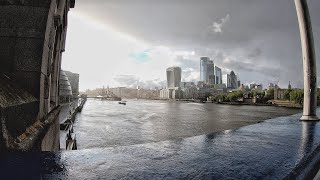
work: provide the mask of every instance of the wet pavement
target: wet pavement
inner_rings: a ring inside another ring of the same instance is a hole
[[[53,179],[281,179],[287,176],[292,171],[313,152],[317,153],[320,142],[320,123],[299,122],[300,114],[291,116],[277,118],[256,124],[247,126],[234,130],[228,130],[218,133],[214,133],[210,134],[153,143],[142,144],[104,148],[97,148],[74,151],[65,151],[53,153],[49,152],[1,155],[0,166],[0,179],[5,178],[11,178],[24,177],[24,179],[32,178]]]

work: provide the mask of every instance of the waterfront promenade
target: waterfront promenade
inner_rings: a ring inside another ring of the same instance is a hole
[[[74,99],[72,102],[61,105],[61,110],[59,116],[59,122],[60,124],[65,123],[68,117],[69,115],[70,117],[70,110],[74,115],[73,114],[74,118],[78,112],[78,111],[75,110],[82,104],[79,104],[79,99]],[[60,150],[65,150],[66,144],[66,136],[68,132],[69,131],[66,131],[60,130]]]
[[[51,179],[163,179],[263,179],[302,178],[312,174],[309,168],[319,166],[320,123],[299,122],[300,114],[296,115],[276,118],[252,125],[233,130],[228,130],[217,133],[161,142],[104,148],[97,148],[84,150],[55,152],[7,154],[0,162],[1,176],[6,178],[21,177]],[[15,173],[11,174],[13,169]]]
[[[59,116],[59,122],[60,124],[66,121],[67,118],[70,112],[69,113],[70,108],[72,109],[77,107],[78,105],[78,99],[74,100],[74,101],[70,103],[66,103],[62,105],[61,106],[61,110]],[[66,138],[67,131],[61,131],[60,129],[60,148],[61,150],[65,150],[66,144],[65,140]]]

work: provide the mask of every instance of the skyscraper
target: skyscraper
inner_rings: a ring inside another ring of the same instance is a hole
[[[226,85],[227,83],[227,88],[231,88],[231,79],[230,74],[227,74]]]
[[[234,89],[238,88],[237,76],[235,75],[234,71],[231,71],[230,75],[231,81],[231,87]]]
[[[179,67],[170,67],[166,69],[167,77],[167,87],[169,88],[173,88],[180,87],[181,79],[181,68]]]
[[[221,68],[220,68],[216,66],[215,67],[215,84],[222,84],[222,72]]]
[[[238,81],[237,77],[234,72],[235,71],[231,71],[230,74],[227,75],[227,88],[233,89],[237,89],[238,87]]]
[[[209,84],[215,84],[215,75],[214,71],[215,67],[213,63],[213,61],[209,61],[209,63],[207,65],[207,79],[206,83]]]
[[[209,57],[201,57],[200,60],[200,81],[202,81],[208,84],[215,84],[215,78],[214,69],[214,65],[213,61],[211,61]]]

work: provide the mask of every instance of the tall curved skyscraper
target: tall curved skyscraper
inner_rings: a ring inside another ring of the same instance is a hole
[[[181,79],[181,74],[182,72],[180,67],[169,67],[169,69],[168,67],[166,71],[167,77],[167,87],[169,88],[173,88],[180,87]]]

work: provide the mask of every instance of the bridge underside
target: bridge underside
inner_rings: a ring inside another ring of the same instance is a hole
[[[16,0],[2,0],[0,3],[0,101],[0,150],[4,151],[11,150],[59,150],[59,129],[54,121],[49,124],[44,123],[47,119],[59,109],[58,84],[61,62],[61,55],[64,50],[67,26],[67,17],[69,9],[74,6],[74,0],[30,0],[26,1]],[[36,144],[28,149],[19,149],[20,144]],[[36,136],[40,138],[37,143],[28,141],[36,141],[29,138]]]

